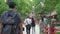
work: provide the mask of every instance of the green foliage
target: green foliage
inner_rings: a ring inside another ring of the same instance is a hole
[[[9,7],[5,4],[4,0],[0,0],[0,14],[5,10],[9,9],[7,8]]]
[[[39,16],[37,13],[42,10],[44,12],[42,13],[47,13],[53,11],[53,10],[57,10],[58,16],[59,19],[60,17],[60,0],[45,0],[45,3],[44,0],[32,0],[34,1],[26,0],[6,0],[9,1],[14,1],[16,4],[17,11],[21,14],[23,18],[27,16],[27,15],[31,13],[32,9],[32,6],[35,6],[34,10],[35,9],[36,16]],[[8,7],[4,1],[5,0],[0,0],[0,14],[4,11],[10,9]],[[42,7],[40,3],[41,1],[44,2],[44,7]]]
[[[60,32],[57,32],[57,34],[60,34]]]
[[[55,7],[58,2],[58,0],[46,0],[45,3],[45,10],[47,11],[51,11],[55,10]]]
[[[60,3],[56,5],[55,10],[57,10],[58,16],[57,15],[59,22],[60,20]]]
[[[36,9],[37,12],[39,9],[39,7],[35,5],[37,4],[41,1],[39,0],[32,0],[34,1],[26,0],[6,0],[9,2],[10,1],[14,1],[16,4],[17,11],[23,16],[21,17],[25,17],[32,11],[32,7],[33,5],[36,6],[37,11]],[[8,9],[8,7],[4,1],[5,0],[0,0],[0,14],[4,11]],[[37,8],[38,8],[38,9],[37,10]]]

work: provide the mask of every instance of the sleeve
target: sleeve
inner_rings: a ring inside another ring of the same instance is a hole
[[[32,24],[32,20],[31,18],[31,22]]]
[[[24,21],[25,26],[27,23],[26,22],[26,18]]]
[[[17,19],[19,23],[22,23],[22,18],[20,14],[18,13],[17,15],[18,19]]]
[[[1,16],[1,21],[3,24],[6,14],[8,13],[4,12],[3,12]]]

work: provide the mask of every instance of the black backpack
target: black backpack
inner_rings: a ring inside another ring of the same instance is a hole
[[[35,22],[33,17],[32,20],[32,21],[31,25],[34,26],[35,26]]]
[[[3,18],[5,19],[2,19],[2,23],[5,24],[14,24],[16,19],[15,20],[16,13],[14,11],[11,10],[7,11],[5,13],[4,12],[2,16],[5,16]]]

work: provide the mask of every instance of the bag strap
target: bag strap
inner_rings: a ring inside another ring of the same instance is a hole
[[[11,14],[12,10],[8,10],[7,15],[7,16],[10,15],[13,17],[17,16],[16,15],[15,11],[14,14],[11,15],[10,12]]]

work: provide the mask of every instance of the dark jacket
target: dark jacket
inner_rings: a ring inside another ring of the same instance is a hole
[[[3,12],[1,16],[1,20],[3,24],[2,34],[14,34],[12,32],[14,28],[16,32],[15,33],[15,34],[19,34],[20,30],[20,27],[19,27],[22,20],[20,14],[19,15],[16,11],[12,10],[9,10],[4,12]],[[4,24],[5,15],[6,16],[8,11],[10,12],[11,15],[14,15],[15,12],[16,14],[16,16],[15,16],[16,20],[14,24],[12,25],[6,24],[8,23]]]

